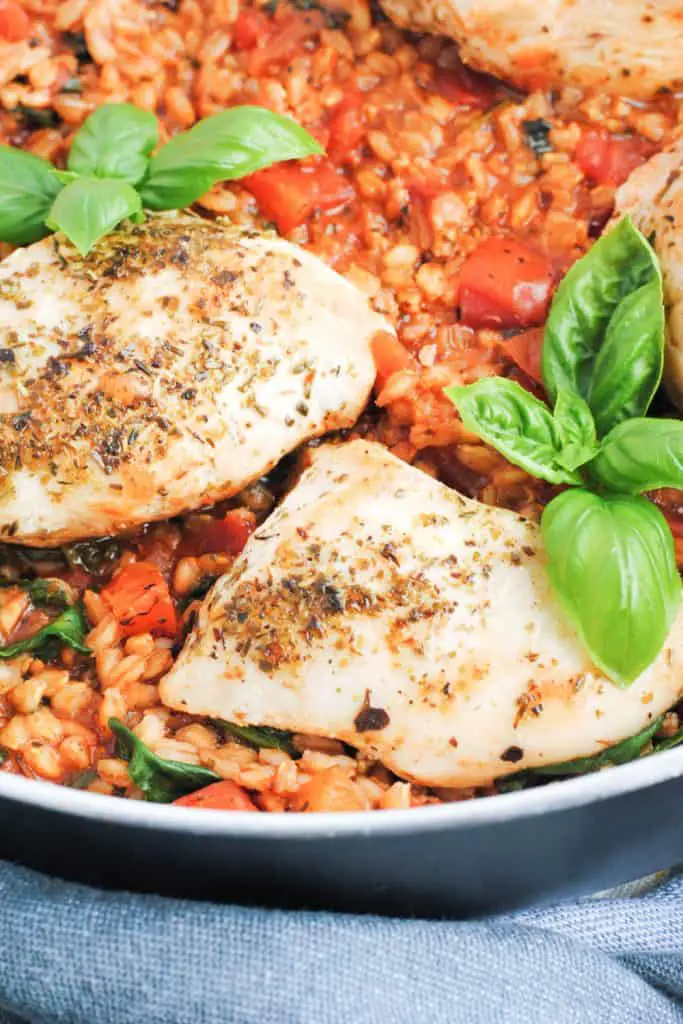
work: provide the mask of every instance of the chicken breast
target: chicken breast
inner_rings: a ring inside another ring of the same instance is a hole
[[[375,375],[370,343],[378,330],[391,330],[356,289],[312,255],[277,237],[233,231],[197,218],[157,218],[106,237],[84,261],[62,237],[54,236],[15,252],[0,265],[0,538],[40,546],[119,532],[131,526],[209,504],[237,492],[305,440],[354,423],[367,400]]]
[[[218,581],[203,603],[197,623],[172,671],[161,682],[162,700],[173,709],[248,724],[338,738],[385,764],[399,775],[426,785],[463,787],[485,784],[510,772],[594,753],[642,729],[683,694],[683,612],[658,660],[629,689],[618,689],[594,667],[548,587],[539,527],[512,512],[472,502],[397,459],[379,445],[356,440],[343,446],[324,446],[283,504],[254,534],[230,573]]]
[[[673,402],[683,411],[683,138],[674,147],[655,156],[631,174],[626,183],[616,192],[616,217],[629,213],[634,223],[647,237],[651,238],[662,269],[665,299],[668,310],[668,331],[664,377],[664,384]]]
[[[460,44],[463,61],[525,89],[556,88],[566,84],[582,87],[596,87],[616,94],[646,99],[662,88],[675,89],[683,84],[683,69],[679,54],[683,28],[683,6],[679,0],[546,0],[542,4],[534,0],[380,0],[386,14],[401,27],[450,36]]]

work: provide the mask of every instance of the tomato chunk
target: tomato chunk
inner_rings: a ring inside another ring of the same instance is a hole
[[[326,148],[331,159],[338,163],[344,163],[357,147],[363,139],[365,134],[365,123],[360,109],[362,97],[360,90],[354,89],[347,94],[344,99],[336,109],[328,124],[329,132],[329,140]]]
[[[589,130],[583,134],[574,155],[575,161],[586,176],[598,184],[616,187],[622,184],[635,169],[645,162],[654,151],[654,147],[644,139],[637,137],[616,138],[603,130]]]
[[[270,35],[272,26],[267,16],[258,10],[246,9],[241,11],[233,27],[233,41],[236,49],[246,51],[254,49],[260,42],[264,43]]]
[[[317,10],[312,10],[302,14],[298,13],[278,24],[271,24],[268,36],[253,48],[249,53],[247,68],[250,74],[257,77],[273,66],[286,64],[292,60],[302,48],[304,43],[317,36],[325,26],[324,14]]]
[[[353,197],[354,193],[350,183],[338,174],[330,163],[322,161],[316,164],[282,163],[255,173],[244,179],[244,184],[256,199],[263,214],[275,222],[281,234],[287,234],[305,222],[314,211],[334,209]]]
[[[175,637],[178,627],[177,616],[167,583],[159,569],[151,563],[133,562],[123,567],[102,591],[101,596],[111,609],[118,622],[122,637],[129,637],[149,632],[159,636]]]
[[[534,326],[543,323],[555,282],[555,274],[551,262],[544,256],[523,244],[503,237],[492,237],[482,242],[463,264],[460,277],[459,296],[462,323],[474,328],[490,327],[499,329]]]
[[[229,780],[224,780],[212,784],[204,788],[174,801],[175,806],[179,806],[228,811],[259,811],[249,797],[245,790],[237,784]]]
[[[28,16],[19,3],[9,0],[0,0],[0,38],[10,42],[19,42],[28,38],[31,31],[31,22]]]
[[[249,509],[235,509],[228,511],[224,517],[198,516],[191,523],[187,545],[194,555],[221,553],[240,554],[256,525],[256,518]]]
[[[382,389],[391,375],[402,370],[408,370],[414,368],[415,364],[413,357],[395,336],[382,330],[373,336],[371,347],[376,369],[376,387],[378,391]]]
[[[541,365],[543,338],[543,328],[531,328],[505,341],[502,347],[506,355],[529,377],[538,384],[543,384]]]

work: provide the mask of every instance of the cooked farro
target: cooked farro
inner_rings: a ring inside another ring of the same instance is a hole
[[[555,96],[538,91],[523,96],[489,79],[461,78],[456,46],[447,40],[406,34],[375,13],[370,0],[336,0],[328,5],[214,0],[150,3],[143,0],[22,0],[32,24],[29,39],[0,42],[0,139],[63,165],[71,138],[86,116],[102,103],[129,101],[158,115],[162,140],[231,104],[255,103],[295,117],[328,147],[330,161],[341,171],[349,193],[336,204],[316,210],[288,235],[353,281],[392,322],[413,361],[387,377],[357,427],[357,434],[381,441],[398,455],[473,497],[536,518],[553,490],[511,464],[465,429],[442,387],[499,374],[530,384],[526,370],[510,356],[505,332],[459,323],[456,300],[462,264],[486,237],[503,234],[534,247],[560,275],[584,252],[610,216],[617,182],[596,182],[577,159],[577,148],[591,131],[636,139],[642,160],[683,133],[683,102],[668,93],[645,105],[567,87]],[[66,650],[45,664],[24,655],[0,666],[0,748],[7,752],[0,770],[77,786],[84,778],[89,791],[140,799],[107,723],[118,717],[159,757],[203,767],[246,788],[259,809],[275,812],[401,808],[474,797],[477,791],[431,791],[397,779],[376,763],[366,763],[337,740],[294,735],[293,750],[254,748],[226,735],[217,723],[172,712],[160,704],[157,681],[173,665],[178,637],[122,636],[118,621],[99,592],[115,570],[135,560],[155,563],[167,579],[185,628],[196,614],[196,593],[231,567],[235,555],[202,549],[200,517],[190,515],[177,522],[152,526],[121,540],[118,556],[94,572],[49,556],[31,565],[34,574],[64,578],[83,598],[92,658]],[[32,633],[47,620],[14,583],[26,575],[26,561],[5,548],[0,561],[0,636],[5,644]],[[246,186],[216,185],[197,205],[201,214],[246,226],[262,226],[269,221]],[[288,482],[280,475],[253,485],[218,510],[237,509],[252,527],[270,512]],[[235,26],[245,11],[255,13],[280,46],[245,46]],[[674,525],[679,563],[683,565],[683,501],[673,490],[657,498]],[[524,125],[540,119],[547,124],[550,152],[537,153],[529,146]]]

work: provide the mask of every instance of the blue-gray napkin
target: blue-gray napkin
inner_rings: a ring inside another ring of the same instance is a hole
[[[666,1024],[683,1021],[683,878],[675,878],[650,893],[634,898],[591,899],[474,922],[421,921],[310,912],[283,912],[106,892],[57,881],[15,866],[0,863],[0,1024],[443,1024]]]

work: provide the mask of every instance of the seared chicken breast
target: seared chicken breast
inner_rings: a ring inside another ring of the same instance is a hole
[[[282,456],[307,439],[353,424],[366,402],[375,376],[370,344],[377,330],[390,330],[359,291],[309,253],[276,237],[230,230],[199,218],[156,218],[104,238],[85,260],[59,235],[16,251],[0,265],[0,539],[40,546],[118,532],[145,521],[169,517],[232,495],[275,465]]]
[[[668,331],[664,377],[664,384],[672,400],[683,412],[683,138],[674,147],[655,156],[631,174],[616,194],[616,217],[629,213],[637,227],[652,241],[662,269],[665,299],[668,309]]]
[[[173,669],[161,683],[162,700],[173,709],[248,724],[332,737],[346,742],[407,779],[434,786],[478,786],[517,770],[593,754],[641,730],[683,694],[683,612],[656,662],[629,689],[618,689],[593,665],[549,588],[539,527],[512,512],[471,501],[397,459],[378,444],[358,441],[322,448],[284,503],[254,534],[231,572],[218,581],[203,603],[197,623]]]
[[[450,36],[460,44],[463,61],[526,89],[560,87],[564,84],[597,88],[614,93],[644,99],[664,88],[674,89],[683,85],[683,69],[680,58],[680,43],[683,36],[683,6],[679,0],[546,0],[542,4],[532,0],[380,0],[385,11],[400,27]]]

